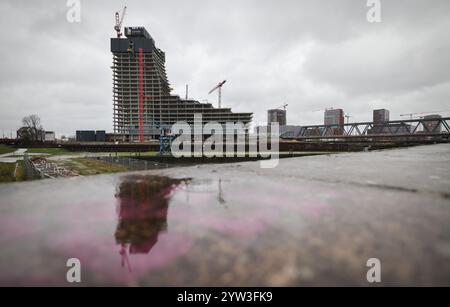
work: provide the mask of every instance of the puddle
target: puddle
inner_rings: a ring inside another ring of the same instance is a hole
[[[165,177],[152,176],[148,175],[130,175],[122,178],[115,195],[118,202],[118,224],[114,235],[117,244],[121,246],[120,253],[122,260],[122,266],[127,266],[130,271],[132,270],[128,258],[128,254],[148,254],[154,245],[157,243],[159,234],[167,231],[167,217],[170,198],[174,191],[181,186],[185,186],[189,181],[188,179],[173,179]]]

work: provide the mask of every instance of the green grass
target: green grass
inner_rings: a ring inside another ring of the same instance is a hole
[[[16,176],[15,180],[18,181],[23,181],[27,180],[25,176],[23,162],[21,159],[21,161],[17,161],[17,167]]]
[[[26,150],[28,153],[41,154],[48,154],[53,156],[56,155],[69,155],[74,153],[72,152],[62,148],[30,148]]]
[[[118,152],[112,151],[114,152],[97,152],[97,154],[102,155],[108,155],[122,157],[122,156],[129,157],[137,156],[144,157],[156,156],[160,153],[155,151],[137,152],[133,151],[125,152],[127,151],[122,152]]]
[[[135,155],[143,157],[149,157],[156,156],[160,153],[159,152],[149,151],[150,152],[145,152],[131,153],[133,155]],[[130,156],[130,154],[130,153],[126,153],[126,156]]]
[[[0,154],[5,154],[13,152],[16,150],[15,148],[1,144],[0,145]]]
[[[18,162],[17,163],[17,169],[16,176],[14,176],[14,174],[16,167],[16,163],[0,163],[0,182],[4,182],[2,183],[8,182],[21,181],[25,180],[24,174],[23,171],[23,165],[21,161],[20,161]]]
[[[84,176],[89,175],[95,175],[100,174],[111,173],[124,172],[129,170],[125,167],[118,165],[111,164],[100,160],[91,159],[83,158],[77,158],[75,159],[71,159],[63,162],[62,166]]]
[[[15,167],[15,163],[0,163],[0,182],[10,182],[15,181],[14,174]]]

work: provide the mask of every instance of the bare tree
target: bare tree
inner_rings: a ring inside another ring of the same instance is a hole
[[[34,141],[38,141],[42,139],[43,129],[39,116],[35,114],[34,114],[26,116],[22,119],[22,123],[23,125],[21,134],[22,134],[21,138],[25,140]]]

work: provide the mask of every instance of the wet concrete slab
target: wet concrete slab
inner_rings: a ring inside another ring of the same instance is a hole
[[[275,169],[261,169],[258,162],[207,165],[92,177],[60,179],[0,185],[0,285],[72,285],[66,282],[66,261],[70,258],[80,258],[82,270],[82,285],[264,286],[341,285],[367,285],[368,258],[378,258],[381,262],[382,285],[450,285],[450,145],[445,144],[366,153],[356,153],[283,159]]]

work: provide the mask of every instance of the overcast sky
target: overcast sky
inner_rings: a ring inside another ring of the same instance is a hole
[[[391,119],[397,119],[403,113],[450,110],[450,0],[381,0],[381,23],[369,23],[366,18],[367,11],[366,0],[301,0],[239,1],[226,0],[152,1],[115,1],[81,0],[81,23],[69,23],[66,18],[67,9],[66,0],[31,1],[19,0],[1,0],[0,5],[0,32],[2,41],[0,51],[0,129],[6,133],[19,127],[22,116],[34,113],[40,115],[45,129],[56,131],[58,135],[74,135],[76,129],[99,129],[112,131],[112,58],[108,39],[114,36],[114,13],[127,4],[128,10],[123,24],[127,26],[145,26],[156,42],[157,46],[166,52],[166,68],[174,93],[184,97],[185,83],[190,85],[190,97],[201,101],[205,99],[217,106],[217,96],[207,92],[222,79],[229,80],[223,89],[223,105],[237,112],[254,112],[254,123],[265,123],[267,110],[288,103],[288,124],[319,124],[323,122],[323,109],[327,107],[342,108],[356,121],[370,120],[374,108],[386,108],[391,110]]]

